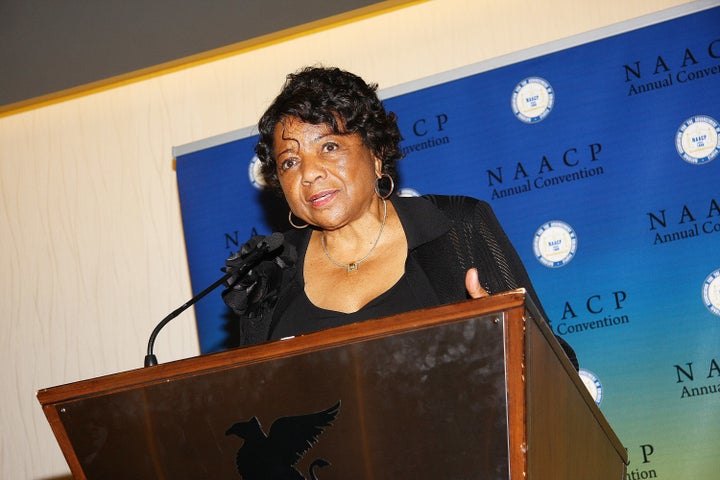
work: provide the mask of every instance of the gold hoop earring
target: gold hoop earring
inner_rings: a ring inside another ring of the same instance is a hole
[[[392,194],[395,188],[394,181],[391,175],[385,173],[375,180],[374,189],[377,196],[384,200],[388,199]],[[383,178],[387,178],[390,182],[389,189],[384,195],[381,192],[379,183]]]
[[[292,214],[293,214],[292,210],[289,211],[288,220],[291,226],[297,229],[303,229],[308,227],[309,223],[304,224],[306,225],[299,226],[294,223],[292,219]]]

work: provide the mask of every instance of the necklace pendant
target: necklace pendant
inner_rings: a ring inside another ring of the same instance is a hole
[[[348,264],[340,263],[333,258],[328,251],[325,242],[325,232],[321,230],[320,242],[323,252],[330,262],[337,267],[346,268],[346,273],[349,274],[357,272],[359,264],[367,259],[373,252],[377,246],[386,223],[388,211],[387,210],[387,203],[385,199],[381,197],[384,209],[383,217],[379,232],[371,248],[365,256],[354,262]]]

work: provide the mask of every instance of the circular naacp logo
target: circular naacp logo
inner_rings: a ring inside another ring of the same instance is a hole
[[[688,163],[693,164],[703,164],[712,161],[720,152],[720,148],[718,140],[720,133],[720,126],[716,120],[708,116],[698,115],[690,118],[681,124],[676,134],[675,141],[676,149],[681,158]]]
[[[267,184],[261,172],[261,163],[256,154],[251,160],[248,167],[248,176],[251,184],[258,190],[262,190],[266,188]]]
[[[520,121],[530,124],[536,123],[541,121],[549,114],[553,107],[555,94],[551,85],[545,79],[538,77],[528,77],[517,84],[513,90],[511,101],[511,105],[513,113]]]
[[[579,376],[588,390],[596,404],[600,407],[603,397],[603,388],[601,383],[596,375],[592,372],[581,367],[578,371]]]
[[[702,294],[703,300],[707,308],[715,315],[720,316],[720,269],[717,269],[710,274],[705,280],[703,284]]]
[[[564,266],[574,258],[577,248],[577,238],[576,233],[572,227],[564,222],[555,220],[546,223],[539,227],[534,236],[533,244],[533,248],[536,259],[542,264],[548,267],[555,268]]]

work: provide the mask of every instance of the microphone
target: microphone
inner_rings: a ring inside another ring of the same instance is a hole
[[[159,323],[152,332],[149,338],[147,349],[147,353],[144,360],[144,367],[154,366],[158,364],[157,358],[153,353],[154,343],[159,331],[168,323],[213,290],[224,283],[229,279],[233,278],[234,283],[248,273],[255,265],[259,263],[266,254],[275,251],[283,244],[284,238],[282,234],[278,232],[274,232],[257,243],[253,249],[243,257],[240,252],[233,255],[239,257],[240,261],[238,267],[234,268],[205,289],[172,312]]]

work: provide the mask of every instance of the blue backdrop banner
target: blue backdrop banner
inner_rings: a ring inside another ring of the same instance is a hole
[[[720,7],[701,1],[672,16],[642,18],[632,25],[548,46],[543,53],[526,52],[494,62],[474,66],[382,92],[387,108],[398,114],[406,157],[399,164],[403,194],[465,194],[489,201],[526,266],[556,332],[576,349],[586,384],[630,453],[627,479],[718,478],[720,433],[720,164]],[[287,228],[287,207],[259,183],[252,151],[257,138],[249,129],[176,149],[178,183],[193,290],[200,291],[219,277],[225,259],[256,231],[263,234]],[[195,306],[202,352],[224,349],[234,327],[219,294]]]

